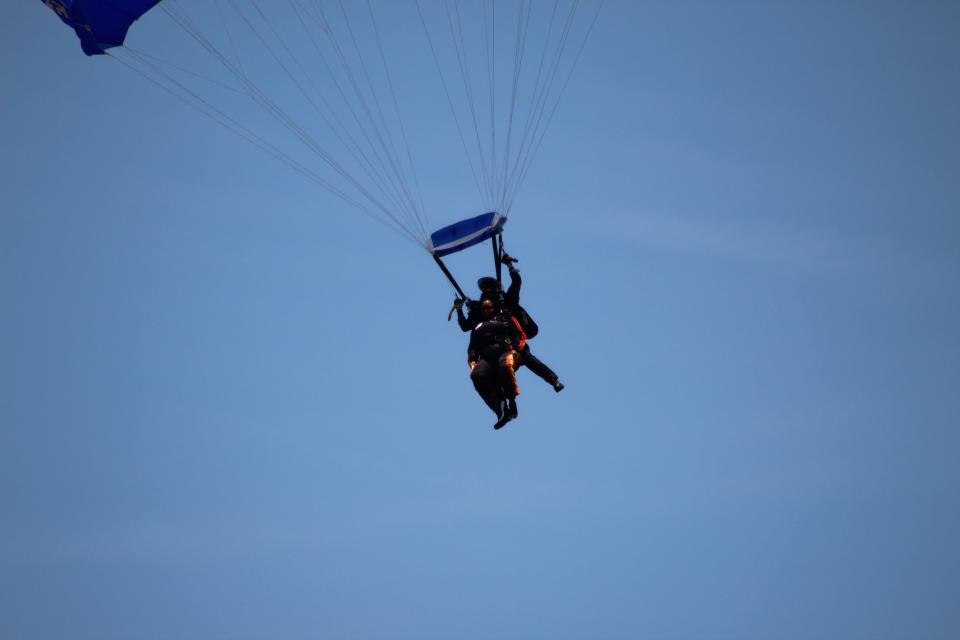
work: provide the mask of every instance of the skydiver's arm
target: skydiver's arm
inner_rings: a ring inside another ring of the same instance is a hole
[[[469,366],[472,371],[476,364],[479,358],[479,354],[477,349],[475,348],[474,339],[473,335],[471,335],[471,339],[468,346],[467,355],[467,361]]]
[[[479,310],[479,306],[477,302],[472,300],[467,302],[468,309],[469,313],[465,317],[461,309],[458,313],[458,324],[463,332],[469,332],[478,324]]]
[[[520,290],[522,282],[519,271],[511,263],[509,266],[509,273],[511,282],[505,295],[505,301],[508,306],[517,306],[519,303]]]
[[[463,332],[469,332],[473,328],[472,324],[464,314],[462,308],[456,308],[458,324]]]

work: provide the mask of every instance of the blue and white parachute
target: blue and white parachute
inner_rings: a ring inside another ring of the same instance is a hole
[[[80,40],[83,51],[88,55],[104,54],[108,48],[122,46],[131,25],[144,14],[156,5],[161,0],[43,0],[66,24],[73,28]]]

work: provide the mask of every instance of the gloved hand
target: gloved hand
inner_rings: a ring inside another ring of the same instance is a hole
[[[461,310],[463,306],[463,300],[457,297],[454,301],[453,305],[457,310]]]
[[[509,266],[511,266],[514,261],[516,260],[509,255],[505,253],[501,256],[501,261],[505,264]]]

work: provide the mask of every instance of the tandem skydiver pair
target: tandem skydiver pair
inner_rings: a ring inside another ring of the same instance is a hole
[[[478,283],[481,293],[479,301],[468,301],[468,316],[463,313],[463,299],[457,298],[454,303],[460,329],[471,334],[468,349],[468,363],[471,369],[471,379],[477,392],[498,418],[493,428],[499,429],[518,416],[516,397],[519,393],[515,370],[520,366],[525,366],[548,383],[558,392],[564,388],[556,373],[531,353],[527,341],[538,334],[539,328],[519,302],[519,294],[522,281],[514,259],[504,253],[501,258],[502,263],[508,266],[511,284],[505,293],[498,280],[492,277],[481,278]]]

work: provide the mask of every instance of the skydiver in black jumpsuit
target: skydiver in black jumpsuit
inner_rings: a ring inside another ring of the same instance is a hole
[[[519,351],[525,346],[525,336],[518,321],[513,317],[498,311],[492,299],[479,302],[479,313],[482,318],[472,330],[468,350],[468,363],[471,368],[471,379],[479,395],[498,418],[494,428],[499,429],[509,421],[517,417],[516,397],[519,393],[515,375]]]
[[[519,295],[522,282],[519,272],[514,266],[514,261],[510,256],[505,254],[502,259],[504,263],[508,265],[511,282],[505,294],[500,287],[500,283],[495,278],[489,277],[481,278],[478,282],[478,286],[481,290],[480,302],[471,300],[468,304],[468,315],[464,315],[461,301],[455,301],[459,326],[465,332],[471,331],[480,320],[480,303],[484,300],[492,300],[508,314],[518,318],[523,317],[519,310]],[[534,373],[548,383],[558,392],[565,387],[559,380],[557,374],[530,352],[529,346],[525,345],[519,353],[520,357],[519,365],[526,366]]]

